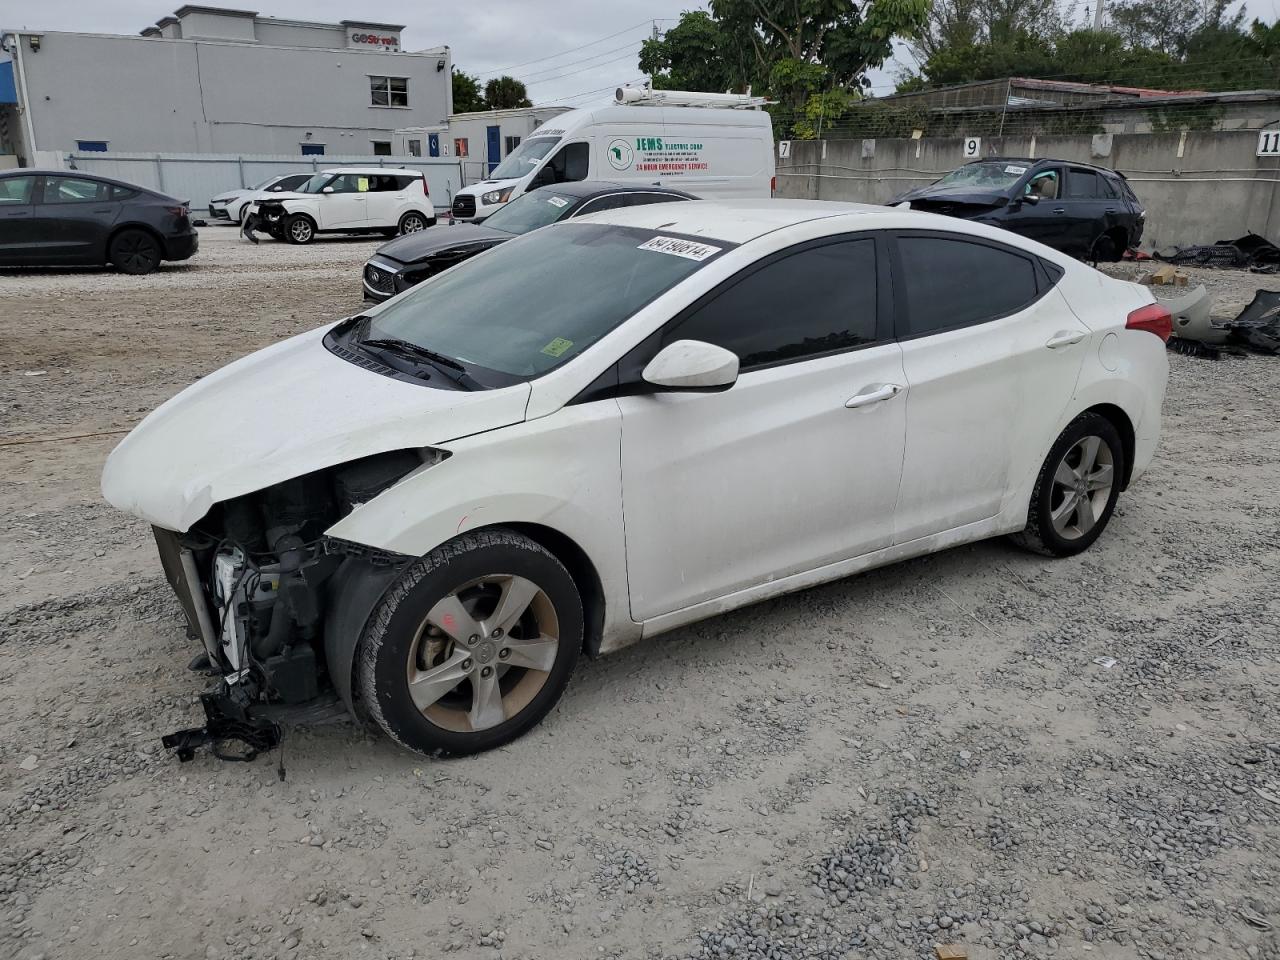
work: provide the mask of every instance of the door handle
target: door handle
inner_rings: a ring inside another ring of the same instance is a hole
[[[1045,346],[1050,349],[1056,349],[1065,346],[1073,345],[1078,343],[1085,339],[1086,335],[1084,332],[1076,331],[1060,331],[1054,335],[1046,342]]]
[[[890,399],[898,394],[902,390],[901,386],[894,384],[883,384],[854,395],[845,402],[845,407],[853,409]]]
[[[1065,207],[1058,207],[1053,209],[1053,213],[1058,214],[1065,214]]]

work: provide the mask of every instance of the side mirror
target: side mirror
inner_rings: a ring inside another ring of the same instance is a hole
[[[1040,197],[1035,194],[1028,194],[1021,197],[1021,202],[1034,206],[1040,202]]]
[[[670,390],[699,391],[713,392],[728,389],[736,382],[739,370],[739,358],[727,349],[704,342],[693,340],[678,340],[665,347],[646,365],[641,375],[645,382]]]
[[[326,186],[321,190],[322,194],[333,194],[335,189],[331,186]]]

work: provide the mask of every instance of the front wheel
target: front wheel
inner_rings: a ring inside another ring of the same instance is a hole
[[[403,215],[400,219],[398,229],[400,234],[405,234],[419,232],[426,229],[430,224],[424,215],[416,211],[412,211]]]
[[[315,238],[315,226],[308,216],[296,214],[289,217],[284,225],[284,234],[288,242],[295,244],[308,244]]]
[[[464,534],[410,565],[379,603],[365,629],[356,661],[356,684],[365,707],[378,725],[399,744],[417,752],[462,755],[491,749],[518,737],[540,721],[561,697],[576,664],[583,637],[582,601],[571,575],[549,551],[514,531],[495,530]]]
[[[1088,411],[1076,418],[1058,438],[1041,468],[1031,500],[1025,530],[1013,535],[1014,541],[1030,550],[1051,556],[1068,556],[1085,551],[1101,534],[1113,513],[1126,467],[1124,447],[1115,426],[1103,416]]]

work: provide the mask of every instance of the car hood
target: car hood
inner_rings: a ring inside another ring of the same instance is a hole
[[[414,233],[403,235],[379,247],[375,254],[406,264],[427,260],[442,252],[476,244],[496,244],[512,239],[514,234],[480,225],[460,223],[452,226],[440,225]]]
[[[290,191],[283,191],[273,193],[263,192],[255,194],[253,198],[256,202],[261,202],[271,200],[314,199],[318,194],[303,193]]]
[[[935,185],[929,185],[908,191],[894,198],[890,203],[894,204],[919,200],[928,200],[962,205],[985,206],[990,207],[1008,204],[1008,195],[1002,192],[961,189],[940,188]]]
[[[508,179],[502,179],[484,180],[460,189],[455,193],[455,197],[459,195],[470,195],[479,196],[485,193],[521,183],[524,178],[512,178]]]
[[[390,450],[431,446],[524,420],[530,388],[528,384],[475,392],[440,389],[395,379],[366,370],[331,353],[321,341],[330,328],[318,329],[284,341],[243,358],[193,384],[146,417],[109,455],[102,477],[102,494],[114,506],[166,529],[185,532],[217,503],[320,469]]]

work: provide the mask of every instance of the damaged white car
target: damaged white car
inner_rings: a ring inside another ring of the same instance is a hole
[[[163,566],[220,685],[204,699],[211,723],[248,724],[264,703],[303,703],[331,689],[411,750],[460,754],[496,747],[534,726],[558,701],[578,660],[732,608],[959,543],[1005,534],[1051,556],[1085,550],[1105,528],[1119,494],[1149,463],[1159,434],[1170,317],[1145,288],[1110,279],[1062,254],[995,228],[884,207],[762,201],[660,205],[618,210],[541,229],[459,265],[364,313],[261,350],[196,383],[146,418],[111,454],[102,481],[108,501],[153,523]]]

